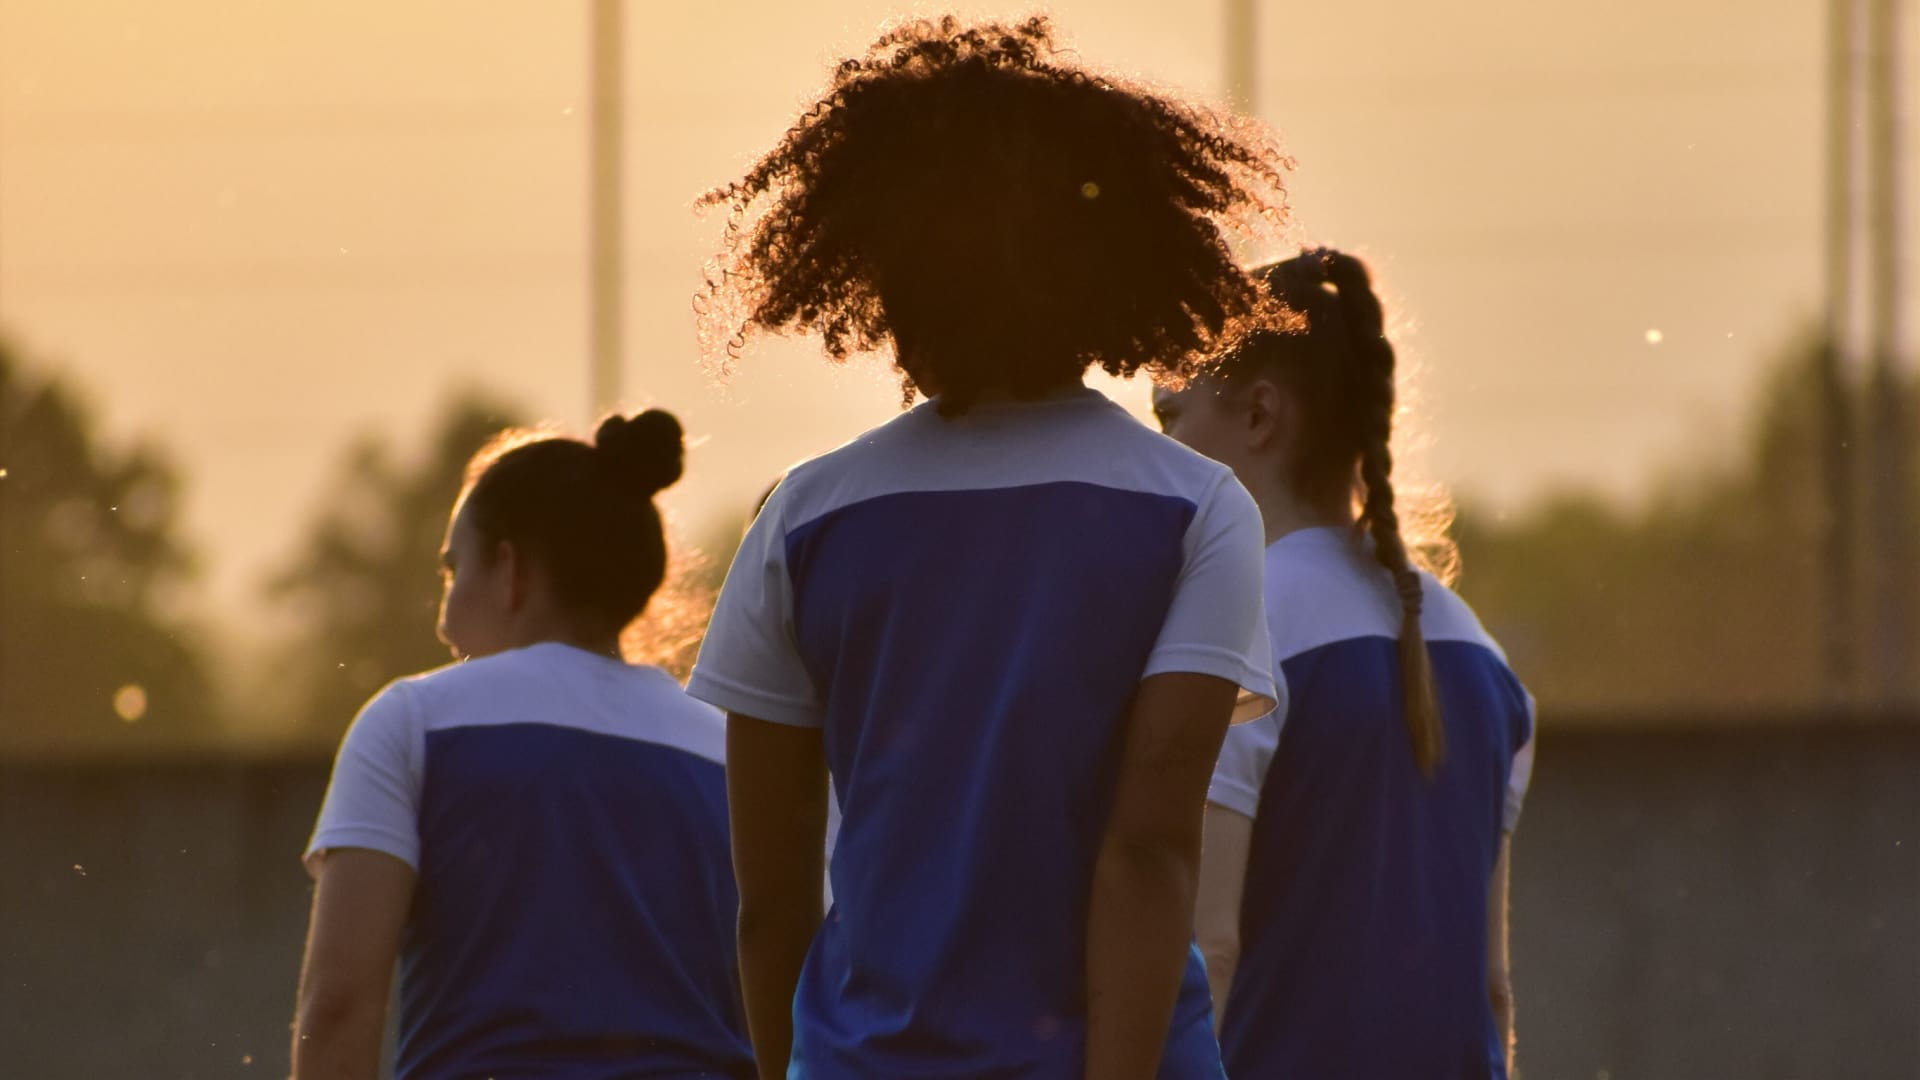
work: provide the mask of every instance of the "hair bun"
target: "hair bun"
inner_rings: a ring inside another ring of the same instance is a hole
[[[1350,254],[1329,248],[1322,248],[1312,254],[1317,256],[1325,280],[1343,294],[1371,291],[1371,278],[1366,264],[1360,259]]]
[[[631,417],[610,414],[598,427],[594,440],[595,448],[622,478],[632,482],[649,496],[672,485],[682,476],[684,468],[684,432],[678,420],[665,410],[650,409]]]

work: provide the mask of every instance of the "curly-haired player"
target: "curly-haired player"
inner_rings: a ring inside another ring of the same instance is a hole
[[[1231,715],[1263,713],[1274,695],[1260,599],[1261,523],[1231,471],[1151,432],[1081,381],[1092,365],[1118,374],[1186,368],[1268,307],[1264,287],[1235,264],[1220,230],[1228,220],[1281,216],[1280,156],[1231,122],[1073,64],[1056,48],[1046,21],[964,26],[951,19],[902,26],[838,69],[828,90],[743,180],[710,196],[734,210],[722,261],[699,300],[717,340],[782,329],[819,332],[833,357],[890,345],[907,387],[931,401],[788,474],[752,526],[727,580],[688,692],[727,709],[743,990],[762,1077],[1221,1077],[1206,980],[1190,931],[1206,781]],[[828,773],[843,817],[831,867],[834,910],[822,923],[818,881]]]
[[[1046,20],[963,27],[949,20],[906,24],[839,67],[827,92],[744,178],[704,198],[732,209],[725,252],[697,301],[709,345],[722,338],[735,353],[750,330],[818,331],[834,359],[891,345],[910,390],[941,398],[943,413],[957,413],[987,391],[1029,399],[1077,382],[1093,363],[1115,375],[1182,366],[1262,306],[1260,284],[1237,268],[1218,225],[1283,217],[1282,157],[1237,122],[1202,112],[1069,63],[1056,52]]]

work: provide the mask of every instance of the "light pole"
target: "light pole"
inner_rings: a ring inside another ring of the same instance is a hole
[[[1257,0],[1225,0],[1225,48],[1227,96],[1234,109],[1250,114],[1258,113],[1258,33]]]
[[[1855,100],[1853,60],[1859,22],[1857,0],[1829,0],[1826,142],[1825,319],[1818,370],[1821,411],[1822,479],[1827,504],[1821,558],[1823,603],[1821,677],[1823,693],[1830,708],[1843,708],[1852,704],[1855,685],[1855,483],[1849,349],[1852,302],[1853,211],[1852,200]]]
[[[618,405],[620,397],[624,341],[623,97],[623,51],[622,0],[591,0],[590,33],[589,202],[588,212],[589,284],[589,409],[593,419]]]
[[[1872,691],[1878,704],[1910,703],[1920,696],[1915,670],[1920,667],[1913,611],[1917,528],[1908,407],[1904,390],[1904,341],[1901,306],[1903,227],[1900,107],[1901,0],[1869,0],[1866,25],[1867,311],[1867,356],[1869,364],[1864,414],[1871,562],[1865,650]]]

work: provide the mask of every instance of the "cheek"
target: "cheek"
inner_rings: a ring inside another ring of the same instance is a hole
[[[1182,416],[1169,434],[1193,450],[1216,460],[1224,460],[1222,455],[1230,449],[1222,425],[1216,417],[1207,412],[1196,411],[1195,414]]]
[[[444,589],[438,620],[438,633],[444,642],[463,651],[470,651],[473,645],[472,639],[477,615],[474,591],[470,583],[457,579]]]
[[[443,640],[447,637],[450,625],[456,618],[455,592],[451,583],[444,583],[438,611],[437,624],[437,629]]]

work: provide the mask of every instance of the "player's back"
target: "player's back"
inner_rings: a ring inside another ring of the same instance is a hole
[[[1431,779],[1415,766],[1404,721],[1397,647],[1401,606],[1390,577],[1345,529],[1309,529],[1287,535],[1268,548],[1268,622],[1286,692],[1284,712],[1230,733],[1211,799],[1255,818],[1241,917],[1241,955],[1224,1018],[1222,1042],[1231,1076],[1392,1077],[1478,1080],[1503,1069],[1488,998],[1486,933],[1489,886],[1503,831],[1511,822],[1515,759],[1532,736],[1531,702],[1464,601],[1427,576],[1422,620],[1446,734],[1446,758]]]
[[[790,701],[733,699],[783,722],[820,725],[843,818],[831,867],[834,907],[810,951],[795,1003],[795,1076],[1078,1077],[1084,1068],[1086,915],[1093,865],[1112,799],[1126,709],[1149,666],[1186,560],[1191,526],[1228,494],[1252,506],[1227,470],[1148,430],[1094,391],[1046,401],[977,406],[963,417],[943,418],[926,405],[791,473],[756,525],[791,587],[791,635],[801,667]],[[1220,1076],[1203,970],[1193,954],[1161,1071],[1168,1078]],[[710,637],[692,688],[727,699],[718,672],[739,668]]]
[[[722,722],[717,713],[687,697],[669,675],[550,642],[469,662],[395,685],[418,717],[420,868],[403,951],[398,1075],[409,1080],[495,1075],[581,1077],[753,1075],[734,983],[733,917],[737,901],[728,860]]]

